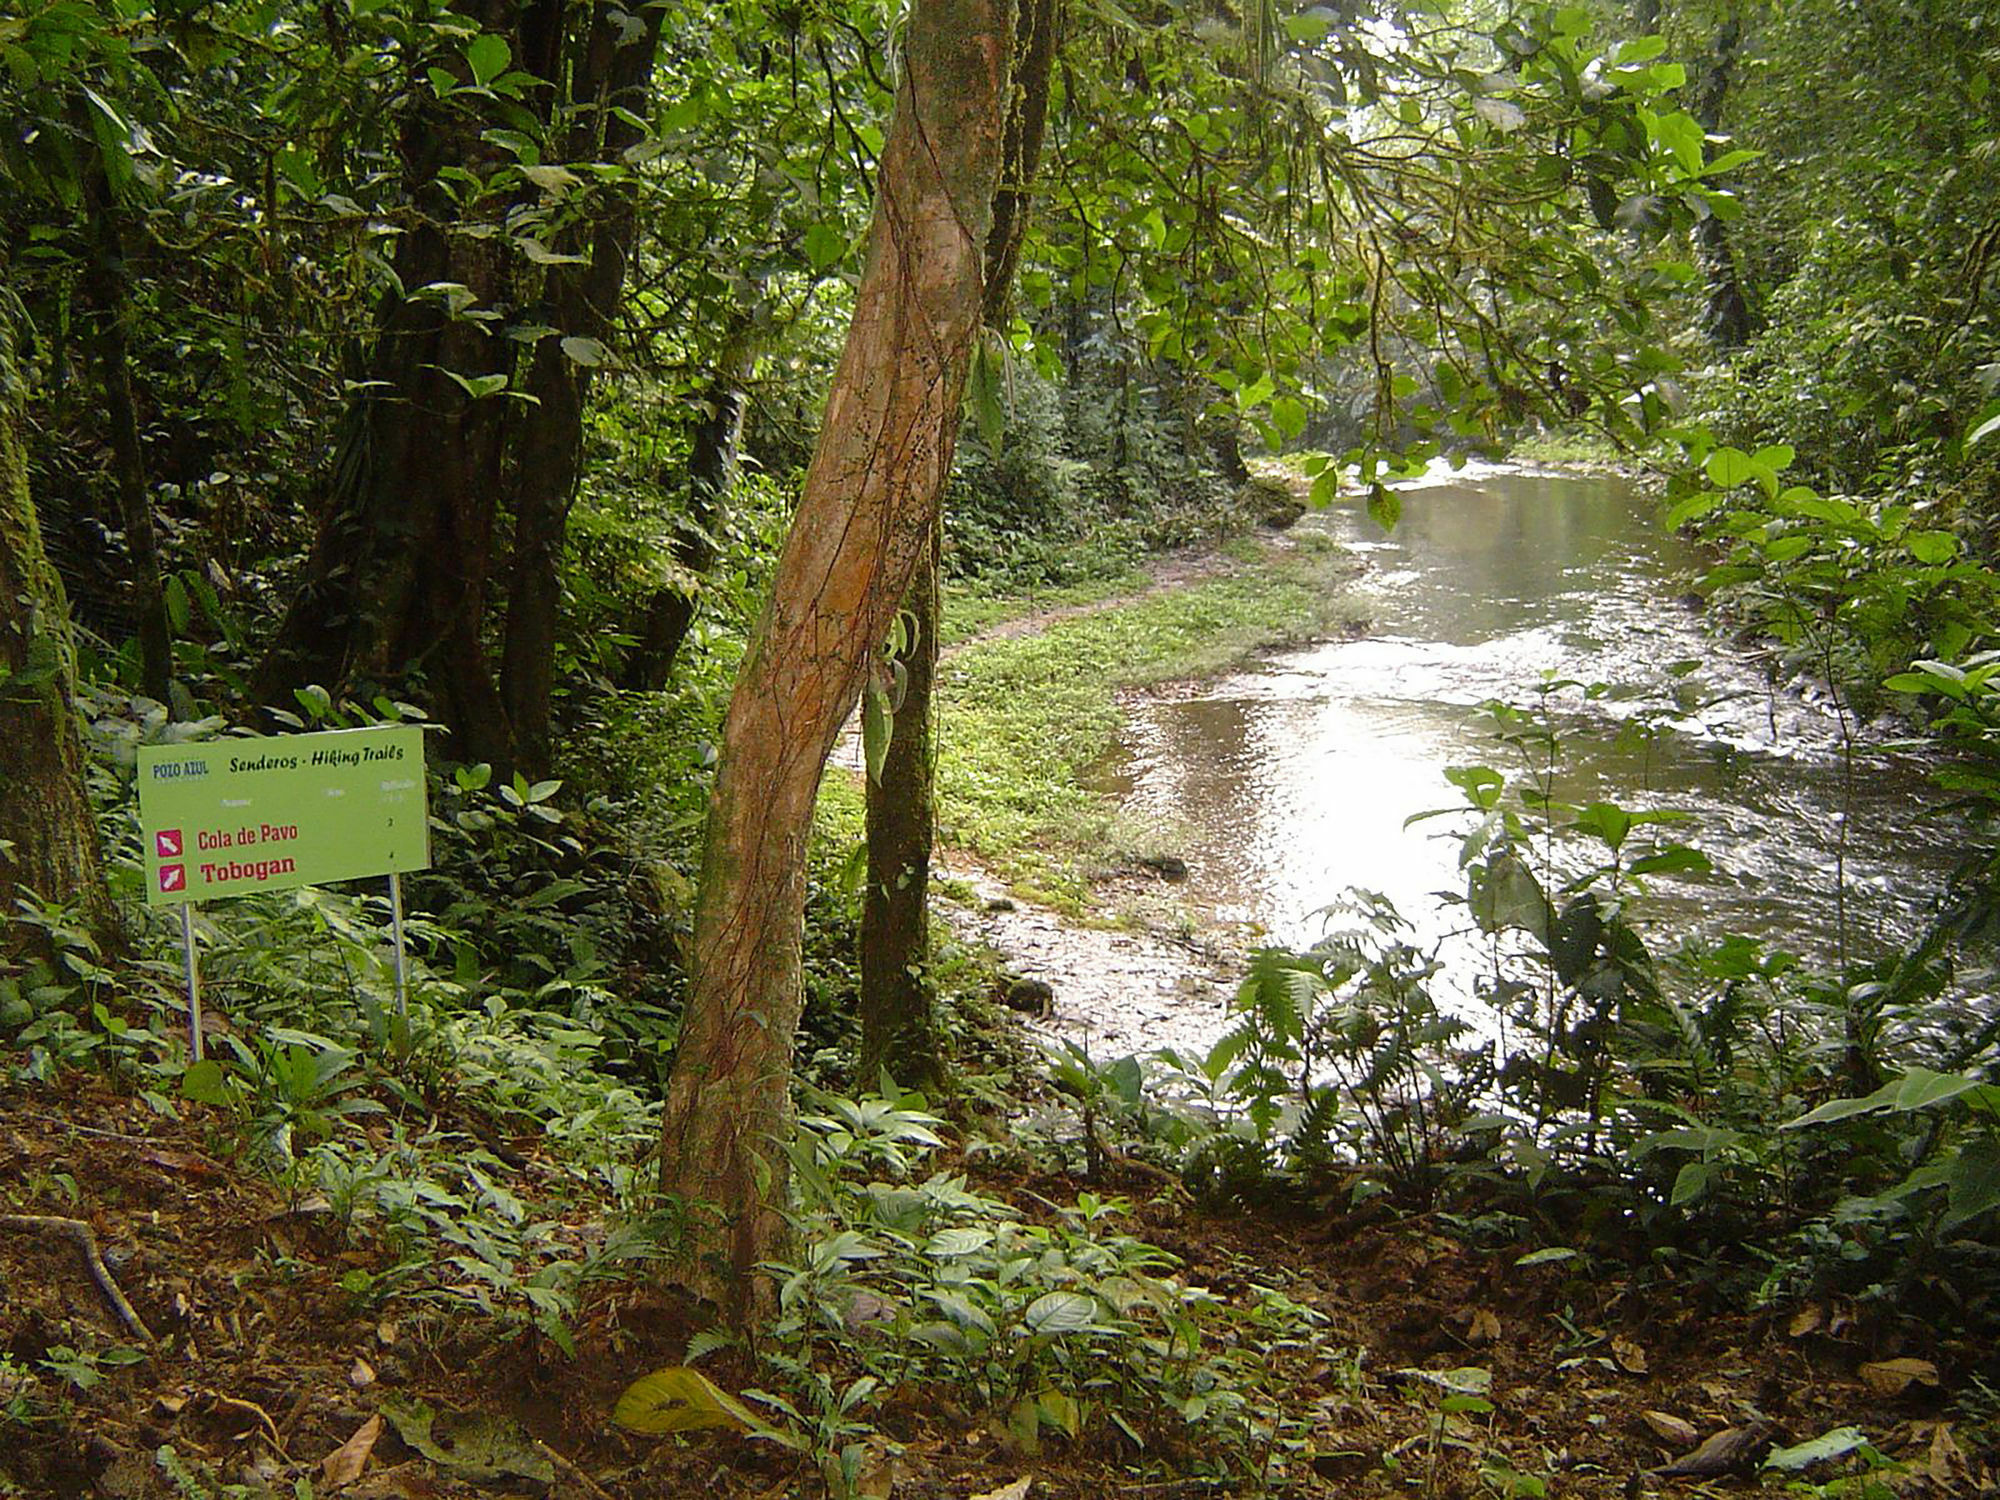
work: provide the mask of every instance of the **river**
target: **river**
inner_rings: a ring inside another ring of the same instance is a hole
[[[1435,893],[1464,890],[1452,817],[1405,827],[1412,815],[1461,801],[1444,769],[1475,762],[1515,773],[1520,758],[1493,740],[1487,700],[1529,705],[1544,674],[1611,687],[1595,698],[1571,689],[1555,696],[1563,799],[1687,813],[1674,835],[1704,852],[1716,867],[1706,877],[1656,878],[1640,912],[1659,948],[1688,932],[1743,932],[1823,962],[1881,951],[1919,924],[1951,859],[1951,839],[1915,816],[1930,798],[1921,759],[1887,747],[1879,728],[1856,726],[1850,754],[1840,715],[1824,695],[1771,684],[1762,657],[1718,640],[1689,596],[1702,559],[1656,523],[1651,503],[1618,476],[1478,466],[1405,485],[1401,523],[1387,536],[1353,505],[1311,520],[1366,560],[1367,634],[1278,654],[1243,672],[1134,702],[1123,747],[1104,770],[1104,785],[1189,865],[1185,896],[1197,911],[1248,940],[1307,945],[1324,930],[1326,908],[1349,886],[1383,892],[1445,957],[1447,989],[1477,962],[1463,914]],[[1094,1031],[1122,1050],[1196,1042],[1220,1029],[1219,1006],[1205,1001],[1166,1024],[1073,1013],[1069,1030]],[[1655,734],[1629,733],[1649,712],[1660,716]]]

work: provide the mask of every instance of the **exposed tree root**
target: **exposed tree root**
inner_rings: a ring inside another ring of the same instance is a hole
[[[67,1237],[76,1246],[100,1292],[128,1331],[150,1346],[158,1340],[127,1298],[104,1262],[93,1229],[84,1221],[56,1216],[0,1214],[0,1230]]]

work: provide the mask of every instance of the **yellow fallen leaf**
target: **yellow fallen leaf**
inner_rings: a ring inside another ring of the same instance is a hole
[[[1485,1344],[1496,1342],[1500,1339],[1502,1330],[1497,1315],[1488,1309],[1478,1308],[1472,1314],[1467,1336],[1470,1343]]]
[[[1796,1339],[1804,1337],[1820,1329],[1824,1325],[1825,1317],[1824,1310],[1817,1305],[1809,1305],[1793,1316],[1788,1325],[1788,1333],[1791,1338]]]
[[[1931,1361],[1907,1357],[1892,1360],[1866,1363],[1859,1367],[1858,1374],[1865,1384],[1878,1395],[1890,1397],[1901,1395],[1913,1382],[1936,1386],[1939,1378],[1937,1368]]]
[[[354,1482],[361,1474],[383,1429],[383,1419],[379,1413],[369,1417],[342,1446],[321,1462],[322,1479],[328,1489],[337,1489]]]
[[[699,1430],[725,1428],[770,1438],[796,1448],[796,1439],[769,1426],[737,1400],[692,1368],[683,1366],[660,1369],[633,1382],[613,1405],[612,1420],[629,1430],[651,1436]]]
[[[971,1500],[1024,1500],[1029,1493],[1032,1482],[1032,1476],[1024,1476],[998,1489],[971,1497]]]
[[[1618,1366],[1627,1373],[1641,1375],[1648,1373],[1649,1361],[1644,1349],[1635,1341],[1622,1335],[1611,1340],[1612,1353]]]

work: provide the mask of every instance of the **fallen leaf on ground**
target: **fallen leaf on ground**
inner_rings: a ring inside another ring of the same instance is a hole
[[[364,1359],[357,1357],[353,1362],[348,1375],[349,1383],[358,1390],[365,1389],[374,1383],[377,1377],[374,1369]]]
[[[1788,1326],[1788,1335],[1794,1339],[1801,1338],[1821,1328],[1825,1320],[1824,1310],[1817,1305],[1809,1305],[1793,1316]]]
[[[1913,1382],[1934,1386],[1938,1384],[1938,1369],[1931,1361],[1908,1357],[1890,1360],[1866,1363],[1859,1367],[1858,1373],[1863,1382],[1878,1395],[1892,1397],[1902,1394]]]
[[[1642,1422],[1664,1442],[1678,1448],[1693,1445],[1699,1436],[1697,1430],[1692,1424],[1677,1416],[1657,1410],[1647,1410],[1641,1413]]]
[[[1660,1477],[1687,1478],[1712,1478],[1751,1467],[1771,1445],[1771,1426],[1766,1422],[1743,1427],[1727,1428],[1711,1436],[1692,1452],[1651,1472]]]
[[[1635,1340],[1622,1336],[1612,1338],[1611,1346],[1614,1357],[1619,1367],[1628,1373],[1642,1375],[1648,1373],[1649,1367],[1648,1358],[1644,1350]]]
[[[1024,1500],[1029,1493],[1032,1482],[1032,1476],[1024,1476],[996,1490],[972,1497],[971,1500]]]
[[[352,1483],[359,1477],[383,1429],[383,1420],[379,1413],[369,1417],[345,1443],[326,1458],[321,1465],[322,1479],[328,1488],[339,1488]]]
[[[1970,1467],[1965,1454],[1955,1440],[1949,1424],[1940,1423],[1933,1433],[1928,1456],[1927,1468],[1930,1479],[1941,1488],[1949,1492],[1966,1485],[1970,1478]]]
[[[1496,1314],[1489,1309],[1478,1308],[1472,1314],[1467,1336],[1470,1343],[1481,1344],[1496,1342],[1501,1336],[1501,1326]]]

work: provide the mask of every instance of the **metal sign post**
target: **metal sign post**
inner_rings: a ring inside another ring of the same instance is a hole
[[[199,1062],[204,1059],[204,1047],[197,958],[192,916],[194,902],[181,902],[181,925],[184,948],[185,972],[188,995],[190,1052],[192,1061]]]
[[[403,913],[399,872],[391,871],[388,877],[390,897],[394,946],[395,982],[399,1016],[407,1018],[407,966],[404,934]]]

